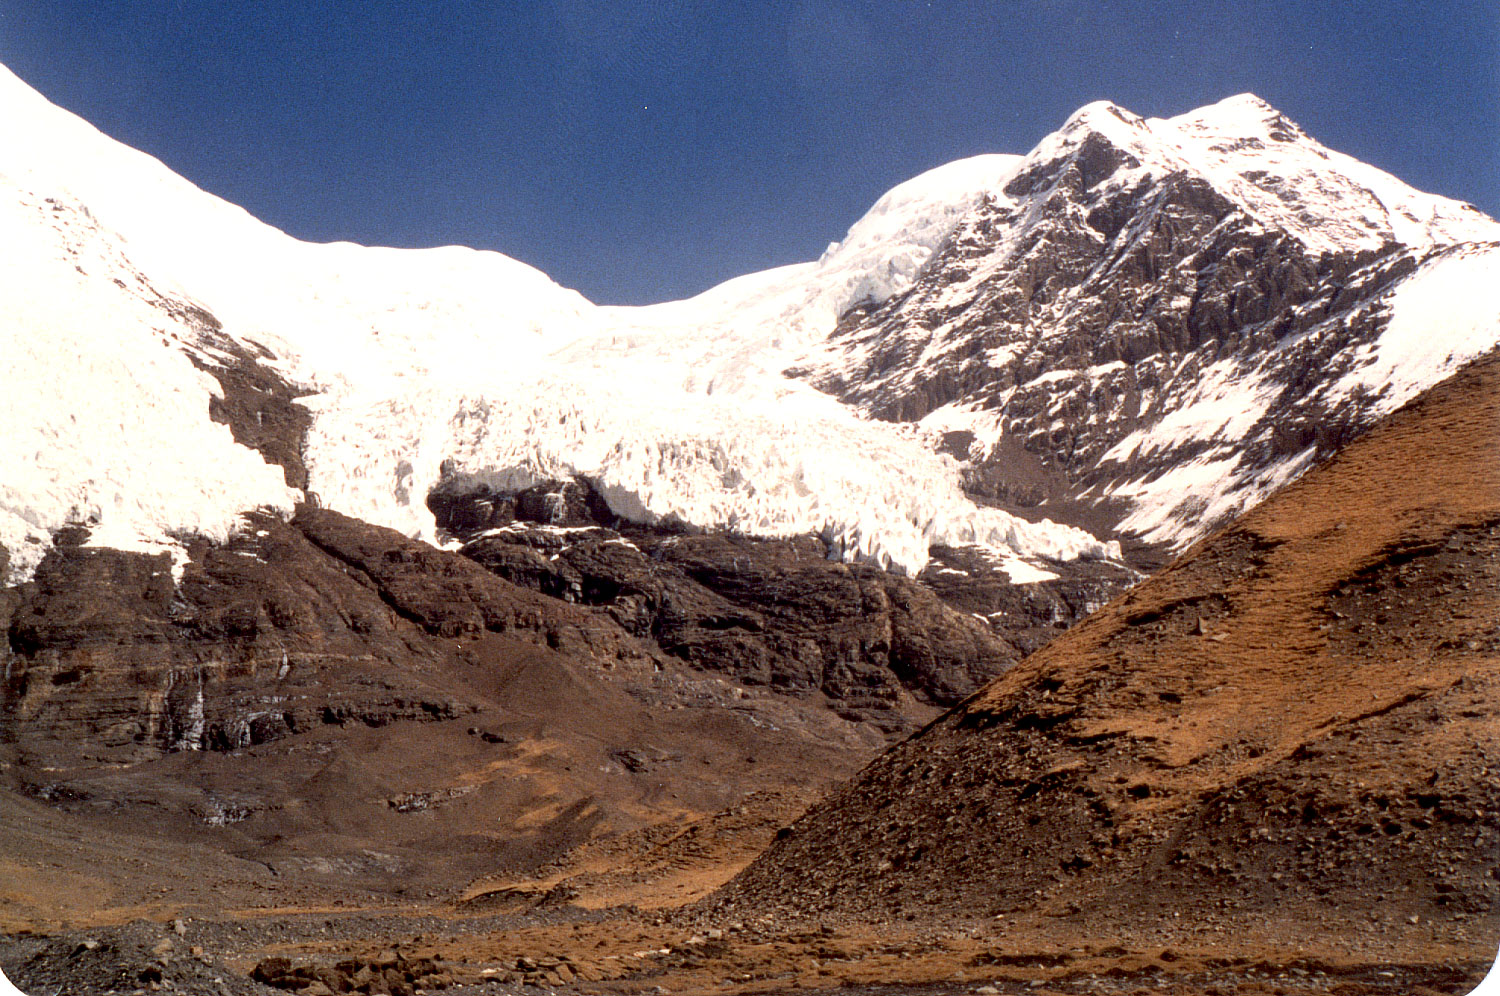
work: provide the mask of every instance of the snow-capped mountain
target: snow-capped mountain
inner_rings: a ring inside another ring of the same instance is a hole
[[[818,262],[738,279],[689,301],[642,309],[598,308],[507,256],[458,248],[413,251],[298,243],[62,112],[8,74],[1,81],[0,128],[26,140],[6,144],[0,170],[16,188],[7,241],[24,255],[98,285],[89,294],[113,300],[149,287],[145,309],[99,307],[108,319],[87,322],[49,309],[47,294],[4,326],[9,351],[31,354],[38,374],[107,345],[121,368],[165,364],[155,380],[207,411],[214,383],[195,367],[223,362],[182,315],[211,314],[215,333],[306,392],[314,418],[304,447],[309,486],[325,505],[429,539],[438,538],[424,497],[440,479],[523,487],[537,480],[587,476],[620,515],[639,521],[671,519],[773,535],[819,532],[842,554],[915,572],[932,542],[986,544],[1021,576],[1040,576],[1022,557],[1118,557],[1118,547],[1080,530],[977,506],[962,493],[957,464],[908,428],[876,422],[780,372],[855,303],[881,299],[906,285],[956,222],[1014,166],[1015,157],[990,156],[949,165],[896,188]],[[217,477],[213,488],[182,478],[176,465],[188,453],[204,468],[247,459],[222,429],[206,428],[213,442],[171,430],[186,423],[180,412],[112,446],[44,424],[38,404],[16,402],[7,427],[5,464],[23,468],[43,449],[52,456],[8,487],[0,535],[18,575],[35,565],[58,527],[81,520],[115,544],[170,547],[181,532],[223,536],[244,509],[289,502],[274,475]],[[142,426],[157,415],[156,391],[123,381],[80,388],[102,405],[99,423]],[[30,273],[14,266],[4,274],[8,302],[29,298]],[[139,479],[158,480],[170,494],[144,498]]]
[[[1110,529],[1180,543],[1314,462],[1327,416],[1362,426],[1500,339],[1491,277],[1500,226],[1467,207],[1427,195],[1319,146],[1254,98],[1237,98],[1172,121],[1143,121],[1107,104],[1088,106],[1028,156],[984,156],[944,166],[894,188],[817,261],[738,278],[689,300],[642,308],[599,308],[515,259],[466,249],[403,250],[298,243],[50,104],[9,73],[0,73],[0,175],[5,181],[4,347],[25,387],[6,398],[0,533],[13,577],[25,577],[66,524],[88,524],[94,544],[179,551],[193,534],[223,539],[249,508],[289,509],[304,484],[325,506],[432,541],[444,541],[425,499],[436,488],[516,491],[541,481],[586,478],[619,517],[638,522],[675,521],[771,536],[819,533],[835,555],[917,573],[935,546],[981,548],[1019,581],[1051,577],[1044,562],[1121,556]],[[307,479],[285,478],[207,414],[224,401],[223,370],[240,363],[277,379],[311,414],[299,455]],[[1074,514],[1079,495],[1114,510],[1105,523]],[[1443,300],[1441,323],[1425,306]]]
[[[1178,548],[1256,502],[1399,405],[1500,341],[1500,226],[1470,206],[1420,193],[1376,169],[1323,147],[1263,101],[1243,94],[1177,118],[1145,120],[1107,102],[1088,105],[1044,141],[962,221],[910,289],[845,317],[836,332],[794,371],[868,413],[943,434],[966,463],[969,487],[1002,501]]]

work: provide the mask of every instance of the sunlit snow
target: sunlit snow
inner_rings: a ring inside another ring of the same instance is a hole
[[[1391,412],[1436,380],[1448,375],[1475,357],[1495,347],[1500,320],[1500,251],[1458,246],[1401,282],[1389,297],[1392,319],[1377,345],[1360,350],[1358,367],[1335,384],[1328,393],[1336,398],[1361,389],[1381,396],[1376,409],[1382,413]]]
[[[1227,365],[1219,362],[1204,370],[1194,394],[1181,406],[1147,428],[1130,433],[1105,455],[1107,460],[1123,461],[1186,441],[1201,440],[1219,444],[1202,457],[1178,464],[1164,473],[1116,483],[1104,491],[1109,497],[1129,499],[1132,508],[1119,527],[1146,540],[1181,546],[1202,534],[1202,526],[1250,508],[1308,468],[1316,451],[1310,447],[1265,468],[1247,469],[1235,446],[1269,409],[1277,390],[1252,369],[1231,378]],[[1390,310],[1391,318],[1377,341],[1355,349],[1353,370],[1321,388],[1316,396],[1321,409],[1333,412],[1356,391],[1374,399],[1372,414],[1386,415],[1477,357],[1500,345],[1500,246],[1460,245],[1449,249],[1393,287],[1374,306]]]
[[[966,498],[954,459],[933,451],[933,433],[964,427],[992,445],[1001,430],[992,413],[945,409],[916,426],[873,421],[784,373],[824,342],[843,312],[904,292],[975,204],[995,198],[1026,163],[1077,140],[1082,127],[1109,128],[1125,147],[1171,144],[1180,158],[1239,192],[1260,218],[1308,241],[1442,243],[1495,236],[1494,222],[1310,142],[1273,140],[1279,117],[1247,95],[1168,121],[1139,119],[1108,104],[1089,105],[1029,157],[990,154],[942,166],[892,189],[816,261],[737,278],[690,299],[641,308],[598,307],[513,258],[462,248],[403,250],[300,243],[180,178],[154,159],[111,140],[0,69],[1,329],[11,376],[0,404],[0,541],[10,552],[13,577],[31,571],[63,523],[88,522],[94,544],[180,552],[180,536],[224,537],[249,508],[289,509],[296,497],[272,468],[205,416],[214,381],[191,365],[166,301],[201,303],[235,340],[266,344],[282,376],[307,387],[314,420],[305,451],[311,486],[325,505],[436,542],[441,540],[424,498],[440,479],[508,487],[578,474],[591,478],[616,513],[643,522],[671,519],[762,534],[820,533],[839,555],[914,573],[926,564],[930,544],[981,545],[1020,582],[1048,575],[1027,558],[1120,557],[1119,545],[1052,522],[1031,523]],[[1240,503],[1231,457],[1213,455],[1150,481],[1120,482],[1114,493],[1137,502],[1136,532],[1183,530],[1182,509]],[[1423,384],[1496,338],[1479,305],[1458,348],[1437,347],[1419,316],[1393,325],[1365,369],[1396,384]],[[1144,450],[1162,433],[1202,435],[1228,445],[1260,400],[1255,382],[1231,383],[1210,367],[1192,406],[1128,441]],[[1391,303],[1403,316],[1451,293],[1444,282],[1493,278],[1493,255],[1399,290]],[[1276,190],[1316,180],[1325,190],[1318,210],[1341,219],[1334,228]],[[1248,176],[1231,138],[1250,147],[1274,177]],[[1103,367],[1048,376],[1104,377]]]
[[[123,267],[110,242],[75,205],[46,200],[0,176],[0,351],[7,372],[0,405],[0,542],[10,554],[11,571],[21,577],[33,569],[51,544],[51,532],[70,523],[89,526],[93,544],[146,552],[181,552],[173,535],[196,534],[223,540],[239,525],[239,513],[263,506],[289,513],[298,495],[284,485],[282,471],[233,441],[229,429],[205,417],[218,382],[194,367],[182,350],[185,329],[152,303],[149,287]]]
[[[931,451],[911,428],[871,422],[781,372],[849,306],[881,299],[908,286],[954,225],[985,191],[1004,184],[1020,157],[984,156],[944,166],[893,189],[817,262],[740,278],[690,300],[641,309],[601,308],[504,255],[454,247],[415,251],[299,243],[176,176],[152,158],[119,145],[0,71],[0,129],[30,140],[7,145],[0,170],[18,181],[86,205],[106,231],[119,232],[128,264],[162,281],[165,292],[203,303],[234,337],[267,344],[285,376],[318,389],[306,454],[311,487],[326,505],[432,540],[438,539],[424,496],[442,472],[516,486],[541,478],[587,474],[618,513],[643,521],[669,518],[766,534],[821,533],[839,554],[912,572],[925,565],[929,544],[966,542],[1055,559],[1119,555],[1118,546],[1065,526],[1028,522],[968,502],[959,487],[956,463]],[[95,507],[55,464],[128,475],[110,492],[127,505],[103,515],[94,542],[171,548],[174,533],[218,534],[245,508],[289,505],[285,489],[267,486],[280,475],[203,418],[210,382],[184,362],[199,393],[169,405],[170,380],[134,383],[122,371],[141,365],[132,358],[113,382],[74,385],[93,396],[111,395],[181,429],[105,445],[93,436],[58,433],[35,398],[11,396],[8,464],[44,438],[53,457],[27,476],[7,475],[14,521],[0,542],[29,549],[14,565],[24,573],[48,541],[48,530]],[[44,303],[18,292],[7,334],[25,338],[36,354],[35,374],[67,368]],[[144,352],[161,317],[144,305],[97,329],[133,356]],[[129,455],[143,449],[197,469],[167,470]],[[218,448],[183,437],[199,422]],[[71,399],[62,417],[87,408]]]

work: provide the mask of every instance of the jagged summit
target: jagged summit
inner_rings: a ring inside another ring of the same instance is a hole
[[[1200,178],[1262,223],[1292,234],[1316,252],[1379,247],[1393,240],[1418,249],[1465,241],[1488,241],[1496,239],[1496,223],[1468,204],[1421,193],[1382,171],[1324,147],[1280,111],[1254,94],[1244,93],[1168,119],[1144,118],[1106,100],[1085,105],[1027,157],[1027,167],[1036,168],[1079,150],[1116,149],[1108,174],[1119,187],[1184,172]],[[1085,177],[1086,187],[1106,179],[1095,164]]]
[[[1500,342],[1500,302],[1495,291],[1500,225],[1465,204],[1421,193],[1372,167],[1325,148],[1263,100],[1245,93],[1179,117],[1147,120],[1105,101],[1085,106],[1026,156],[1009,179],[961,222],[912,288],[883,305],[846,315],[835,332],[801,359],[794,372],[878,418],[913,423],[940,437],[966,462],[966,487],[1003,505],[1178,549],[1297,475],[1420,390]]]
[[[1170,119],[1175,126],[1183,129],[1192,128],[1216,133],[1245,135],[1253,133],[1246,123],[1255,121],[1264,129],[1267,136],[1280,141],[1293,140],[1307,137],[1301,128],[1268,102],[1252,92],[1243,92]]]
[[[1148,126],[1143,118],[1109,100],[1097,100],[1082,106],[1068,118],[1054,135],[1061,137],[1095,133],[1112,138],[1118,136],[1127,140],[1133,131],[1147,130]]]

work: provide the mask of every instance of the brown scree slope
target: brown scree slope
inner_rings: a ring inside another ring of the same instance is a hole
[[[1355,932],[1369,950],[1494,954],[1500,807],[1500,358],[1492,354],[1412,402],[1337,457],[1188,552],[1172,566],[1032,656],[917,735],[888,752],[779,836],[776,844],[713,898],[721,916],[774,912],[849,920],[1050,917],[1080,937],[1126,937],[1174,924],[1233,947],[1261,934],[1306,939],[1320,929]]]

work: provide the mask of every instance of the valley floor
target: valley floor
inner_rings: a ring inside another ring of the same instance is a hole
[[[0,833],[8,843],[0,864],[0,969],[29,996],[177,993],[211,996],[270,996],[294,986],[306,996],[342,991],[357,981],[353,963],[419,971],[408,990],[386,985],[396,996],[440,989],[455,996],[527,994],[774,993],[810,988],[831,995],[976,993],[1135,996],[1139,994],[1466,993],[1491,965],[1500,916],[1456,916],[1412,922],[1373,902],[1360,908],[1289,906],[1273,917],[1248,918],[1209,904],[1123,930],[1107,910],[1064,916],[1024,911],[1002,916],[863,923],[849,916],[724,920],[695,903],[728,878],[758,849],[727,834],[685,832],[655,845],[622,842],[598,888],[563,898],[532,882],[410,899],[330,888],[327,878],[291,875],[280,884],[263,869],[187,842],[174,847],[6,794],[0,807]],[[801,802],[787,799],[769,807],[749,836],[763,845]],[[335,982],[325,990],[292,972]],[[280,989],[251,978],[258,966]]]
[[[1220,934],[1206,922],[1175,921],[1122,937],[1092,933],[1087,924],[1026,919],[904,928],[900,925],[751,923],[696,929],[692,917],[621,909],[594,912],[568,908],[529,914],[465,915],[437,908],[244,911],[210,919],[152,920],[47,933],[23,931],[0,938],[0,968],[29,995],[166,992],[266,996],[279,992],[250,976],[285,969],[289,975],[272,981],[309,994],[310,978],[292,979],[289,972],[319,965],[324,979],[338,965],[351,985],[351,965],[431,966],[410,991],[501,995],[552,991],[588,994],[685,993],[774,993],[807,989],[833,994],[1138,994],[1467,993],[1487,971],[1494,953],[1451,924],[1392,925],[1330,912],[1320,917],[1266,923],[1251,933]]]
[[[543,649],[506,644],[509,663],[492,671],[441,656],[422,674],[470,674],[475,710],[449,722],[324,725],[246,750],[258,777],[299,786],[296,796],[231,826],[210,826],[162,789],[244,774],[212,751],[103,759],[75,778],[39,753],[29,791],[0,787],[0,969],[28,995],[331,996],[332,992],[501,994],[776,993],[808,988],[832,994],[1424,994],[1469,992],[1490,967],[1500,938],[1495,841],[1500,468],[1491,445],[1500,423],[1500,356],[1439,387],[1266,505],[1074,629],[847,782],[886,745],[813,704],[715,693],[711,675],[668,687],[647,661],[630,697],[625,665],[590,680]],[[483,766],[497,794],[406,813],[411,784],[444,785],[437,759]],[[1077,798],[1102,798],[1135,849],[1080,835],[1106,824]],[[881,867],[887,835],[916,857]]]

